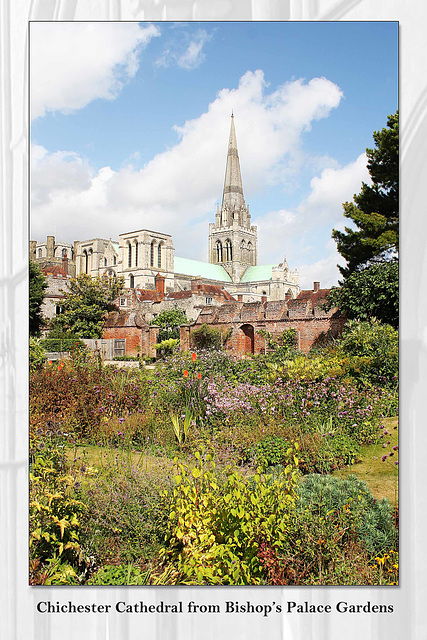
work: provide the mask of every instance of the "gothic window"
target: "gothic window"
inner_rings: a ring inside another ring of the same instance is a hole
[[[108,258],[104,257],[104,266],[107,266],[107,259]]]
[[[128,243],[128,267],[131,267],[132,265],[132,247],[130,243]]]
[[[150,264],[153,268],[154,266],[154,260],[155,244],[156,244],[154,240],[151,242],[150,253]]]
[[[247,253],[246,244],[244,240],[242,240],[240,248],[241,248],[241,260],[244,262],[248,261],[247,260]]]
[[[129,280],[129,286],[132,290],[134,287],[134,277],[131,273]]]
[[[67,257],[67,249],[64,248],[62,251],[62,257],[65,258]]]
[[[139,242],[135,241],[135,266],[138,266],[138,243]]]
[[[90,274],[90,272],[92,269],[92,262],[93,250],[91,249],[89,249],[88,254],[88,259],[87,261],[88,267],[88,271],[86,272]]]
[[[38,250],[38,258],[42,258],[42,250],[40,247]]]
[[[217,262],[220,263],[223,261],[223,252],[222,243],[218,240],[216,244],[216,252]]]
[[[233,260],[232,253],[232,245],[230,240],[228,239],[227,239],[225,244],[226,256],[226,261],[231,261]]]
[[[248,261],[250,264],[254,264],[253,246],[251,242],[249,240],[247,247],[247,255]]]
[[[88,271],[88,255],[86,250],[83,251],[84,261],[84,271],[87,275]]]
[[[161,265],[162,257],[162,246],[160,243],[158,246],[157,263],[157,267],[160,268],[161,268],[162,264]]]
[[[117,261],[116,255],[114,255],[113,260],[113,265],[116,265]]]

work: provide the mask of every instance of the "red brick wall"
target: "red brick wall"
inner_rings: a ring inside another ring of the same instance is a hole
[[[136,348],[141,346],[141,329],[136,327],[114,327],[110,328],[105,328],[103,334],[103,338],[108,339],[108,338],[119,339],[126,339],[126,355],[135,356],[139,355],[140,351]]]

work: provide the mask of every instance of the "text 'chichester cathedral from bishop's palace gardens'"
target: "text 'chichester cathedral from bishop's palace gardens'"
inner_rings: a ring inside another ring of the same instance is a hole
[[[191,281],[196,279],[207,285],[218,285],[233,296],[247,302],[254,302],[262,299],[281,300],[290,297],[294,299],[299,295],[298,273],[290,270],[286,262],[276,265],[258,265],[257,227],[251,224],[251,216],[244,197],[234,121],[232,114],[223,193],[221,207],[217,206],[215,221],[209,225],[209,263],[175,256],[172,235],[145,229],[121,234],[117,241],[98,238],[76,242],[72,245],[66,243],[56,244],[54,236],[49,236],[45,242],[30,241],[30,256],[42,266],[53,265],[64,266],[65,257],[68,274],[77,275],[84,273],[93,276],[124,276],[125,287],[131,289],[156,289],[156,275],[164,278],[165,293],[191,290]]]

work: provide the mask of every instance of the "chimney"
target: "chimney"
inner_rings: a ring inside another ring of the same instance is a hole
[[[191,291],[194,292],[200,291],[202,288],[202,280],[201,276],[199,276],[197,277],[192,279],[191,282]]]
[[[64,275],[68,275],[68,258],[67,256],[63,256],[62,261],[62,269],[64,273]]]
[[[165,292],[165,277],[160,275],[158,272],[155,278],[155,286],[157,295],[160,300],[164,298]]]
[[[320,282],[314,282],[313,284],[313,288],[314,292],[315,292],[319,291],[320,287]]]

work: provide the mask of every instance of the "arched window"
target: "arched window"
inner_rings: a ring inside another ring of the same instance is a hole
[[[134,287],[134,278],[133,274],[131,274],[129,280],[129,286],[132,290]]]
[[[104,266],[107,266],[107,259],[105,256],[103,260]]]
[[[62,251],[62,257],[65,258],[67,257],[67,249],[64,248]]]
[[[92,269],[92,264],[93,250],[91,249],[89,249],[88,254],[88,258],[87,262],[88,266],[88,270],[87,272],[89,275]]]
[[[244,262],[248,261],[247,260],[247,252],[245,240],[242,240],[241,243],[240,247],[241,255],[241,260]]]
[[[128,243],[128,267],[131,267],[132,265],[132,247],[130,243]]]
[[[250,264],[254,264],[253,255],[253,246],[251,242],[249,240],[247,247],[247,253],[248,261]]]
[[[89,265],[88,254],[86,250],[83,251],[84,265],[84,270],[85,274],[88,274],[88,269]]]
[[[231,261],[233,260],[232,253],[232,245],[230,240],[228,239],[227,239],[225,244],[226,260],[227,261]]]
[[[222,243],[218,240],[216,244],[216,254],[217,262],[220,263],[223,261],[223,250]]]
[[[38,258],[42,258],[42,250],[40,247],[38,250]]]
[[[135,241],[135,266],[138,266],[138,243],[139,242]]]
[[[161,268],[162,264],[162,246],[161,242],[158,246],[157,264],[157,268]]]
[[[150,264],[153,268],[154,266],[154,260],[155,244],[156,244],[154,240],[151,242],[150,251]]]
[[[113,258],[113,265],[116,265],[117,261],[116,255],[114,255]]]

